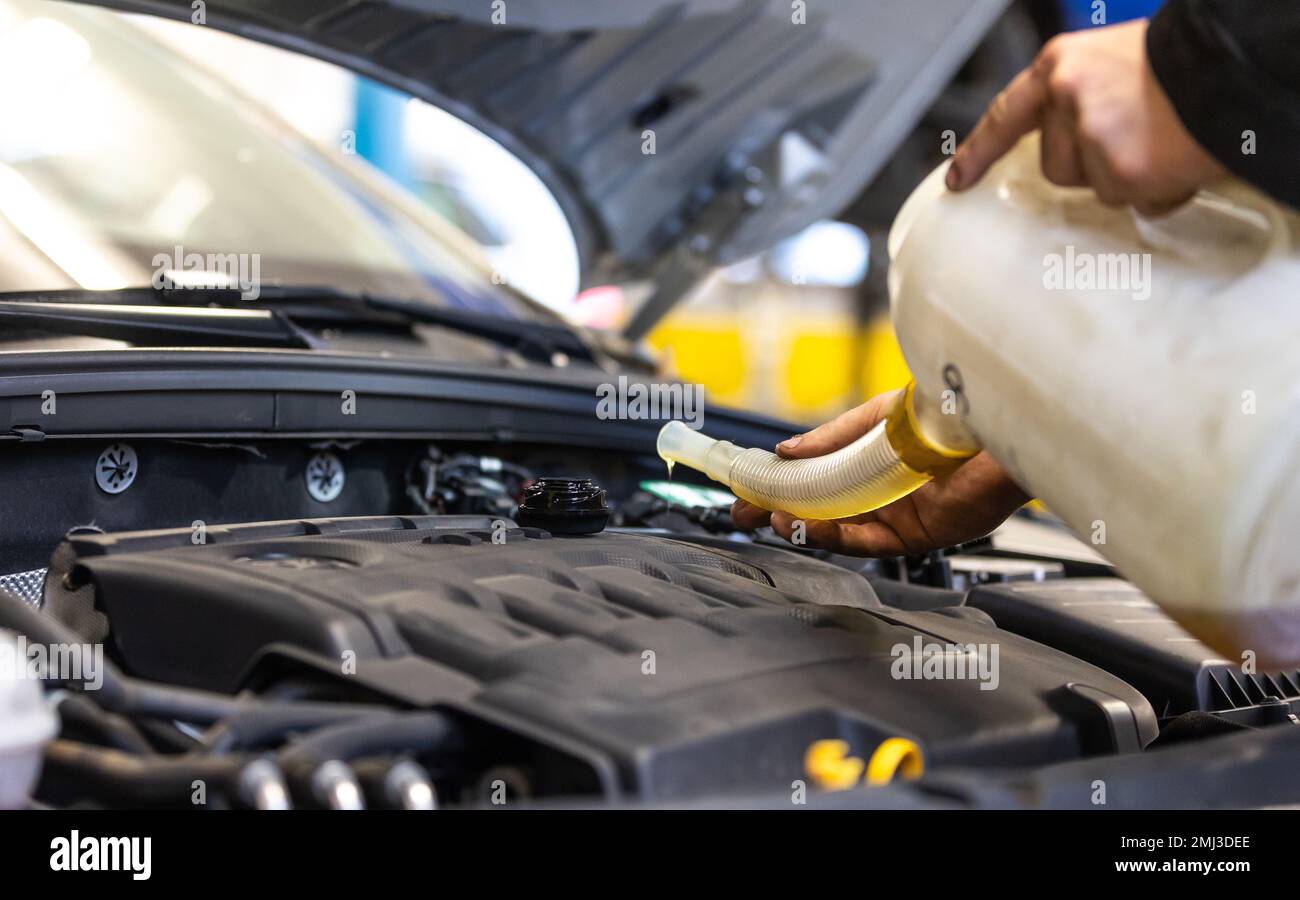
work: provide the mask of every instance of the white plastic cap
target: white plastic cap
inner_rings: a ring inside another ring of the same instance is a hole
[[[707,472],[706,459],[710,450],[717,444],[716,440],[690,428],[680,421],[671,421],[664,425],[659,433],[657,441],[657,451],[660,457],[668,461],[679,462],[698,471]]]

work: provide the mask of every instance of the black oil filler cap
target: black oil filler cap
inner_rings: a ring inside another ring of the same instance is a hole
[[[539,478],[524,489],[522,501],[515,518],[519,525],[544,529],[554,534],[591,534],[603,530],[611,513],[606,503],[606,491],[591,478],[546,476]]]

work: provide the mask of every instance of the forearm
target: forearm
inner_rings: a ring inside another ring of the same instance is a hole
[[[1300,209],[1300,3],[1289,0],[1171,0],[1152,19],[1146,40],[1151,67],[1187,130],[1216,159],[1234,173],[1278,199]]]

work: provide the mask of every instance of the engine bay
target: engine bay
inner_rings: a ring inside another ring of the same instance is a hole
[[[1060,527],[1024,515],[1014,541],[1001,535],[923,558],[851,560],[733,528],[723,495],[688,477],[669,482],[658,459],[633,454],[523,445],[425,441],[221,442],[146,439],[8,444],[10,469],[44,481],[46,491],[21,491],[4,523],[3,625],[31,638],[103,644],[112,671],[99,691],[70,690],[60,702],[61,732],[47,747],[37,800],[48,805],[187,806],[194,778],[214,786],[208,804],[233,807],[474,806],[499,802],[677,803],[709,798],[783,798],[800,785],[819,792],[857,783],[880,785],[1067,766],[1076,761],[1151,757],[1156,747],[1243,730],[1296,725],[1300,672],[1249,674],[1200,645]],[[903,746],[890,763],[879,761],[881,748]],[[99,489],[80,489],[93,472]]]

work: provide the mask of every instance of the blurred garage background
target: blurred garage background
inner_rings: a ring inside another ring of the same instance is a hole
[[[647,336],[663,356],[664,372],[705,385],[710,401],[763,410],[796,421],[817,423],[877,392],[904,384],[907,374],[889,326],[882,255],[888,225],[907,192],[941,159],[946,137],[966,135],[990,100],[1053,33],[1148,15],[1160,4],[1153,0],[1017,0],[874,183],[837,221],[818,223],[764,255],[716,271],[680,303]],[[267,110],[322,147],[363,159],[477,240],[499,277],[584,325],[620,328],[650,293],[647,284],[612,284],[579,290],[577,250],[562,212],[538,179],[495,142],[445,112],[327,64],[206,29],[145,17],[130,17],[138,27],[260,102]]]

